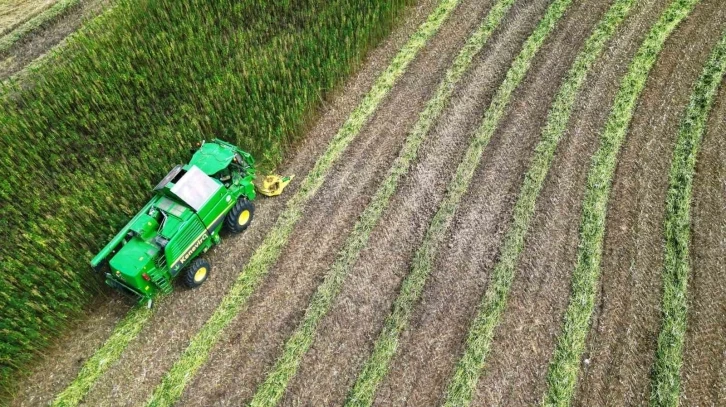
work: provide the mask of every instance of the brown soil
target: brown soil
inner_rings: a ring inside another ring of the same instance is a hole
[[[127,404],[139,403],[158,382],[160,378],[187,345],[191,337],[209,317],[231,285],[242,267],[284,207],[287,200],[294,195],[299,183],[293,180],[282,196],[272,199],[261,198],[255,202],[256,210],[252,227],[240,236],[228,236],[219,247],[211,251],[208,258],[213,266],[212,275],[202,288],[191,292],[181,287],[166,301],[155,305],[159,308],[147,327],[142,332],[139,339],[130,344],[129,349],[92,390],[86,405],[116,405],[128,398]],[[328,97],[316,121],[303,142],[278,170],[285,174],[295,174],[302,180],[338,129],[368,91],[377,77],[432,9],[434,0],[426,0],[410,10],[388,39],[370,53],[361,67],[336,93]],[[30,389],[18,395],[14,403],[18,405],[33,405],[46,404],[75,378],[81,366],[48,357],[20,387]],[[96,310],[99,315],[87,317],[106,332],[95,342],[78,342],[78,352],[69,346],[78,337],[72,333],[59,344],[70,361],[87,357],[105,341],[116,323],[110,317],[119,311],[113,307]]]
[[[537,201],[536,210],[516,274],[507,307],[495,335],[485,371],[479,384],[475,405],[529,405],[537,403],[544,391],[544,379],[569,294],[569,284],[577,246],[579,220],[585,180],[591,157],[597,146],[598,134],[605,121],[621,77],[649,23],[657,18],[658,10],[653,11],[654,4],[644,4],[635,17],[627,20],[606,52],[596,63],[576,102],[569,127],[559,145],[548,177]],[[590,36],[591,25],[583,36]],[[596,18],[602,15],[603,8]]]
[[[682,373],[682,405],[703,406],[716,406],[726,400],[726,268],[723,263],[726,258],[726,137],[726,87],[722,86],[710,118],[697,163],[692,205],[692,239],[691,250],[692,268],[688,284],[688,321]]]
[[[339,405],[355,379],[361,365],[367,356],[395,297],[401,281],[409,269],[410,260],[424,233],[467,146],[471,135],[478,125],[485,109],[518,49],[511,43],[520,44],[530,31],[545,8],[546,0],[517,6],[502,25],[503,29],[492,38],[455,94],[454,99],[422,147],[420,158],[407,177],[403,180],[400,192],[396,194],[358,263],[354,268],[331,312],[322,322],[315,342],[292,383],[283,405]]]
[[[489,145],[474,179],[473,184],[452,226],[452,235],[443,243],[430,280],[424,290],[423,299],[412,320],[411,329],[404,336],[391,372],[378,395],[377,404],[434,405],[443,394],[454,366],[462,351],[468,329],[487,283],[506,229],[510,221],[513,207],[534,147],[539,137],[548,109],[567,70],[574,60],[577,51],[607,5],[602,3],[596,6],[576,1],[537,55],[529,74],[513,98],[510,111]],[[518,48],[510,43],[513,52],[519,52]]]
[[[0,80],[5,79],[20,71],[30,63],[45,54],[61,42],[70,34],[74,32],[86,21],[100,14],[110,4],[112,0],[80,0],[79,4],[67,13],[50,22],[44,27],[32,32],[12,46],[10,50],[0,56],[4,58],[0,62]]]
[[[668,175],[679,124],[688,102],[693,87],[712,48],[720,36],[726,14],[719,1],[709,0],[701,3],[668,41],[653,70],[641,99],[621,154],[609,206],[602,266],[601,294],[597,307],[599,312],[594,321],[585,358],[590,365],[583,366],[579,404],[646,405],[650,394],[650,372],[654,359],[657,336],[660,328],[660,306],[662,299],[663,231]]]
[[[189,387],[181,403],[185,405],[226,405],[249,399],[279,354],[283,344],[298,324],[315,289],[319,285],[358,217],[386,174],[425,103],[433,94],[436,85],[486,8],[478,1],[465,1],[411,65],[408,71],[381,106],[375,116],[365,127],[330,175],[321,189],[322,193],[314,197],[277,265],[272,269],[270,277],[251,299],[249,309],[242,313],[229,329],[230,334],[222,345],[215,350],[209,362]],[[310,399],[305,403],[318,404]]]
[[[0,5],[0,37],[5,35],[27,21],[46,10],[55,4],[58,0],[5,0]]]

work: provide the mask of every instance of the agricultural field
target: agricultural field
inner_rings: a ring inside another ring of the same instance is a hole
[[[13,406],[276,406],[478,406],[723,405],[726,395],[726,94],[726,9],[720,0],[432,0],[376,2],[306,0],[301,2],[120,0],[99,17],[88,22],[45,62],[2,84],[0,230],[1,295],[0,356],[1,402]],[[186,162],[191,143],[217,136],[253,153],[262,171],[297,175],[279,198],[257,198],[253,225],[241,235],[223,235],[223,242],[204,256],[214,267],[207,282],[196,290],[176,288],[149,307],[135,304],[101,285],[87,262],[148,198],[148,191],[177,162]],[[53,4],[12,2],[0,6],[0,17],[19,26]]]

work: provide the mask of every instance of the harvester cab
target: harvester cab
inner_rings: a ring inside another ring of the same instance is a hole
[[[240,233],[250,225],[254,214],[255,187],[253,183],[255,176],[254,161],[251,155],[228,143],[215,139],[200,146],[188,164],[175,166],[153,190],[154,195],[141,211],[92,259],[91,264],[95,270],[105,272],[105,281],[110,286],[132,295],[142,301],[151,299],[160,292],[172,292],[172,280],[179,276],[188,287],[197,288],[207,279],[211,267],[208,262],[198,256],[220,241],[219,234],[223,226],[233,233]]]

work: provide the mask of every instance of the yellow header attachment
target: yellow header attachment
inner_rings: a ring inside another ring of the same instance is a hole
[[[269,175],[264,178],[261,186],[256,184],[257,189],[260,194],[270,197],[280,195],[285,187],[291,182],[294,177],[294,175],[284,177],[279,175]]]

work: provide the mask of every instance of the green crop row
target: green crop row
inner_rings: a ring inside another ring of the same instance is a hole
[[[290,380],[296,373],[302,358],[313,342],[317,327],[322,318],[327,314],[339,292],[346,277],[355,264],[362,250],[367,246],[370,236],[388,205],[402,177],[409,172],[411,165],[417,158],[420,146],[429,133],[431,128],[441,115],[452,95],[457,84],[470,67],[473,59],[487,42],[494,30],[498,27],[514,0],[499,0],[493,7],[482,24],[469,38],[453,62],[434,95],[427,103],[413,129],[408,135],[402,148],[384,180],[363,212],[326,275],[324,280],[313,296],[302,320],[296,330],[286,342],[282,353],[272,370],[257,390],[250,404],[257,407],[277,405]]]
[[[76,6],[80,4],[80,0],[60,0],[55,4],[22,24],[10,32],[0,38],[0,55],[2,55],[12,47],[16,43],[34,31],[46,25],[52,21],[60,17],[73,10]]]
[[[264,169],[277,165],[283,152],[304,133],[323,97],[359,64],[367,50],[389,32],[399,13],[411,1],[369,2],[342,0],[266,1],[221,1],[121,0],[113,9],[88,23],[62,50],[19,83],[5,83],[0,90],[0,139],[3,147],[0,151],[0,245],[0,307],[5,315],[0,321],[0,387],[9,390],[12,377],[64,327],[102,287],[88,268],[88,260],[148,198],[150,187],[175,164],[189,159],[189,146],[203,138],[219,137],[235,143],[253,154]]]
[[[651,406],[677,406],[680,398],[681,369],[687,319],[687,284],[691,268],[689,254],[691,220],[690,213],[695,166],[702,139],[705,132],[707,120],[726,70],[726,30],[720,41],[714,48],[695,87],[680,127],[669,177],[669,188],[666,200],[665,241],[665,255],[663,277],[662,327],[659,335],[652,381]]]
[[[518,262],[535,209],[536,202],[552,163],[555,152],[560,141],[567,128],[576,98],[591,68],[637,0],[617,0],[603,17],[587,40],[561,86],[552,107],[549,112],[547,122],[543,130],[514,208],[513,221],[508,230],[488,288],[482,299],[478,312],[469,329],[465,350],[454,371],[447,390],[445,406],[464,406],[470,403],[489,352],[494,332],[505,309]]]
[[[581,358],[590,324],[600,272],[600,267],[608,201],[619,152],[629,128],[639,97],[646,84],[648,76],[666,40],[675,29],[690,13],[693,8],[700,0],[674,0],[651,29],[631,63],[627,73],[622,82],[604,131],[600,138],[600,145],[593,158],[587,180],[580,227],[580,241],[576,263],[572,278],[572,290],[568,307],[565,313],[563,325],[547,375],[547,390],[543,400],[544,405],[568,406],[576,387]]]
[[[512,95],[526,75],[537,52],[571,4],[571,0],[555,0],[548,8],[535,30],[525,42],[521,51],[512,64],[484,116],[482,123],[473,137],[438,209],[433,217],[422,242],[415,253],[410,272],[403,282],[390,314],[386,318],[383,327],[374,345],[373,351],[365,363],[347,399],[346,406],[368,406],[372,404],[378,386],[388,372],[391,361],[397,350],[401,333],[405,330],[431,270],[438,251],[438,246],[443,239],[463,197],[467,191],[483,153],[506,111]]]
[[[207,360],[213,347],[223,335],[225,329],[245,306],[250,295],[268,273],[270,267],[276,262],[296,223],[301,219],[304,205],[317,191],[322,184],[328,172],[389,92],[398,78],[402,76],[413,59],[440,27],[461,0],[441,0],[436,8],[413,35],[381,75],[359,106],[352,113],[313,168],[303,181],[298,191],[291,199],[260,247],[258,247],[228,293],[210,318],[192,339],[188,347],[167,373],[148,401],[147,406],[171,406],[180,398],[187,384],[192,380],[199,369]]]

